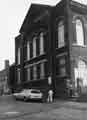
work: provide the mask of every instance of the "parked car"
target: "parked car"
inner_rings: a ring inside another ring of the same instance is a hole
[[[29,99],[32,99],[39,100],[43,98],[43,95],[40,90],[35,89],[31,89],[29,93]]]
[[[24,101],[24,97],[26,94],[26,90],[25,89],[21,91],[16,93],[13,93],[13,95],[15,98],[16,99],[23,99]]]
[[[43,95],[42,94],[40,90],[34,89],[26,89],[22,90],[22,91],[18,93],[14,93],[13,96],[17,99],[21,99],[25,101],[28,100],[41,100]]]

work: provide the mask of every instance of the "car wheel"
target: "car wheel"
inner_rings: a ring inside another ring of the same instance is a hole
[[[15,100],[18,100],[17,96],[16,98],[15,96]]]
[[[47,101],[44,99],[41,100],[43,104],[44,103]]]
[[[27,99],[24,95],[24,100],[26,103]]]

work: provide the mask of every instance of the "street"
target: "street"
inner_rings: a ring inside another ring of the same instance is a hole
[[[34,102],[30,101],[32,102],[15,101],[14,98],[8,96],[8,97],[3,96],[2,99],[0,96],[0,120],[87,120],[87,103],[75,102],[63,100],[56,100],[52,103],[48,103]]]

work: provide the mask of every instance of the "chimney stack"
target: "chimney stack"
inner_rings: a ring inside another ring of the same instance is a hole
[[[9,60],[5,60],[5,69],[8,69],[9,67]]]

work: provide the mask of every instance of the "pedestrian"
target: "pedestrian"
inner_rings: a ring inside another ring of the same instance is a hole
[[[53,90],[50,89],[48,92],[48,102],[52,103],[53,101]]]

